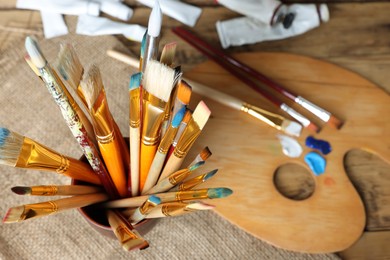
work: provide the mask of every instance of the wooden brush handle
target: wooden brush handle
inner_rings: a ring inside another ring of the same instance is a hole
[[[156,152],[157,150],[157,145],[153,145],[151,146],[141,143],[141,155],[140,160],[141,158],[140,165],[140,190],[142,191],[144,186],[151,166]]]
[[[145,184],[141,193],[142,194],[147,194],[144,192],[146,192],[150,189],[156,184],[163,166],[166,156],[167,155],[160,152],[157,152],[155,155],[145,182]]]

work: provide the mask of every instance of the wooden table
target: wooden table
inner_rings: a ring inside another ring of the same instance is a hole
[[[360,2],[340,3],[334,2],[328,4],[330,11],[330,18],[329,22],[303,35],[283,40],[258,43],[253,45],[229,48],[228,53],[266,51],[286,52],[309,56],[327,61],[358,73],[371,81],[384,90],[384,94],[390,93],[390,82],[387,75],[390,70],[390,40],[388,36],[390,3],[382,2]],[[390,193],[388,189],[390,185],[390,165],[379,158],[366,152],[360,151],[353,151],[345,157],[346,170],[366,205],[367,217],[366,231],[360,240],[353,246],[339,254],[346,259],[382,259],[390,257],[390,249],[387,244],[390,239]],[[42,28],[39,13],[31,11],[22,11],[14,9],[12,1],[6,0],[0,0],[0,51],[9,47],[14,40],[24,38],[26,34],[17,28],[27,28],[38,37],[42,37]],[[219,41],[215,27],[216,21],[240,16],[212,1],[198,0],[186,1],[187,2],[202,7],[203,12],[195,28],[188,28],[209,42],[218,45]],[[177,40],[178,44],[176,63],[182,65],[183,71],[188,71],[195,66],[205,61],[205,57],[173,34],[170,28],[183,25],[164,15],[161,44]],[[134,15],[128,23],[136,23],[146,26],[151,9],[142,6],[135,1],[125,0],[127,4],[135,9]],[[281,186],[285,187],[286,192],[296,197],[304,196],[293,183],[283,185],[290,180],[282,180]],[[139,43],[130,42],[122,37],[117,37],[134,53],[139,54]],[[300,174],[298,169],[296,175]]]

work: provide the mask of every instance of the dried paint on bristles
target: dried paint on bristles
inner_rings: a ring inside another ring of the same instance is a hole
[[[129,90],[132,90],[140,87],[142,78],[142,72],[137,72],[139,73],[132,74],[130,79]]]
[[[193,119],[197,124],[201,130],[202,130],[205,125],[207,122],[210,116],[211,112],[209,108],[207,106],[203,101],[200,101],[193,113],[192,116]]]
[[[193,210],[207,210],[214,209],[215,207],[215,205],[208,204],[203,202],[193,202],[195,203],[191,203],[186,206],[186,208]]]
[[[30,195],[32,190],[31,189],[30,187],[16,186],[11,188],[12,192],[16,193],[14,194],[23,195]]]
[[[209,148],[209,147],[206,146],[205,149],[204,147],[200,153],[200,156],[204,162],[205,161],[212,155],[212,153]]]
[[[154,96],[164,101],[164,102],[168,102],[174,85],[174,70],[167,66],[159,62],[154,60],[150,60],[147,65],[143,76],[142,83],[143,88],[148,92]]]
[[[43,68],[46,64],[47,62],[39,47],[38,42],[37,44],[36,40],[29,36],[25,38],[25,46],[26,50],[30,57],[33,64],[39,69]]]
[[[163,47],[162,53],[160,58],[160,62],[167,65],[167,66],[171,66],[173,63],[173,62],[175,55],[177,43],[176,42],[172,42],[167,44]]]
[[[145,51],[146,47],[147,38],[148,32],[147,28],[144,34],[141,42],[140,57],[143,58],[144,56]]]
[[[204,174],[203,178],[203,182],[204,182],[213,177],[218,171],[218,169],[215,169],[211,171],[205,174]]]
[[[183,118],[182,123],[186,123],[187,124],[190,120],[192,118],[192,114],[191,111],[187,110],[186,111],[186,112]]]
[[[18,222],[22,220],[21,217],[23,215],[24,211],[24,206],[17,206],[19,207],[14,207],[9,209],[6,214],[4,218],[3,219],[3,223],[11,223]]]
[[[204,162],[206,161],[200,161],[196,163],[188,168],[190,171],[193,171],[197,169],[206,163]]]
[[[333,127],[337,129],[339,129],[343,126],[344,122],[335,117],[336,116],[331,115],[327,123],[328,124]]]
[[[153,205],[155,206],[161,204],[161,199],[158,197],[154,195],[152,195],[148,197],[148,202],[149,202]]]
[[[228,196],[232,194],[234,192],[231,189],[227,188],[210,188],[208,191],[208,196],[210,199],[217,198],[223,198]]]
[[[179,127],[180,123],[181,123],[186,113],[186,107],[182,107],[176,114],[173,119],[171,124],[173,128],[175,128]]]
[[[159,2],[160,1],[156,0],[152,9],[152,11],[149,18],[148,25],[148,34],[153,37],[157,37],[160,35],[162,23],[162,13]]]
[[[31,58],[27,53],[24,57],[24,58],[26,62],[34,73],[38,76],[39,76],[40,78],[41,74],[38,69],[33,63],[31,60]]]
[[[183,80],[179,83],[177,94],[177,99],[179,99],[184,105],[188,105],[190,101],[192,92],[192,88],[191,87],[188,83]]]
[[[98,98],[102,90],[104,89],[102,80],[99,68],[95,65],[93,65],[88,72],[87,76],[83,81],[82,80],[80,85],[81,87],[81,91],[84,97],[89,109],[92,109],[95,102]]]
[[[70,87],[76,90],[79,85],[83,75],[84,69],[72,45],[70,44],[61,44],[60,51],[57,57],[56,63],[56,67],[63,79],[68,83]]]
[[[24,140],[24,137],[20,135],[17,133],[11,131],[6,128],[0,128],[0,164],[6,165],[14,167],[16,164],[18,160]]]

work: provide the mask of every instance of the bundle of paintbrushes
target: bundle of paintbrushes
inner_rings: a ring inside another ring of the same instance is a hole
[[[201,133],[210,116],[210,111],[204,102],[200,102],[193,110],[189,109],[191,86],[180,78],[182,74],[179,67],[172,67],[176,44],[167,44],[162,51],[158,62],[158,42],[161,24],[161,13],[158,3],[153,9],[141,48],[140,71],[132,75],[130,81],[129,94],[129,143],[124,139],[110,111],[102,77],[98,67],[93,65],[86,73],[72,46],[68,44],[61,47],[55,66],[50,66],[35,40],[27,36],[26,49],[28,54],[25,58],[30,67],[42,80],[57,104],[65,121],[83,152],[85,160],[79,160],[65,156],[29,138],[5,128],[0,128],[0,163],[11,166],[59,173],[72,178],[72,185],[46,185],[27,187],[20,186],[11,188],[14,193],[21,195],[48,196],[69,196],[65,198],[15,207],[9,210],[4,218],[3,223],[17,222],[58,213],[62,211],[89,206],[104,217],[124,249],[129,250],[146,248],[148,244],[134,227],[146,223],[147,219],[181,215],[195,211],[213,209],[212,205],[206,204],[201,200],[227,197],[233,192],[227,188],[196,188],[215,174],[217,170],[195,174],[211,154],[207,146],[187,165],[182,165],[189,151]],[[78,97],[73,97],[71,93],[75,93]]]

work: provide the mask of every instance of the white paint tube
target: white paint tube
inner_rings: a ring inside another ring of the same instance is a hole
[[[126,21],[130,20],[133,14],[133,10],[131,8],[117,0],[97,0],[100,4],[100,9],[102,12],[107,14],[113,17],[117,18],[121,20]]]
[[[98,16],[100,12],[100,5],[98,2],[86,0],[38,0],[40,1],[34,0],[17,0],[16,5],[17,9],[22,9],[37,10],[41,11],[71,15],[89,14],[90,15]]]
[[[275,17],[286,17],[286,15],[292,15],[293,18],[287,27],[282,19],[274,21],[273,25],[258,20],[251,17],[241,17],[223,21],[218,21],[216,24],[218,35],[223,48],[227,48],[230,46],[237,46],[265,41],[275,40],[287,38],[302,34],[314,28],[319,26],[321,22],[327,22],[329,19],[329,12],[325,3],[318,6],[314,4],[291,4],[293,5],[284,6],[277,11]]]
[[[40,11],[44,31],[44,35],[47,39],[56,37],[68,34],[68,29],[66,25],[62,14],[49,12],[45,11]]]

